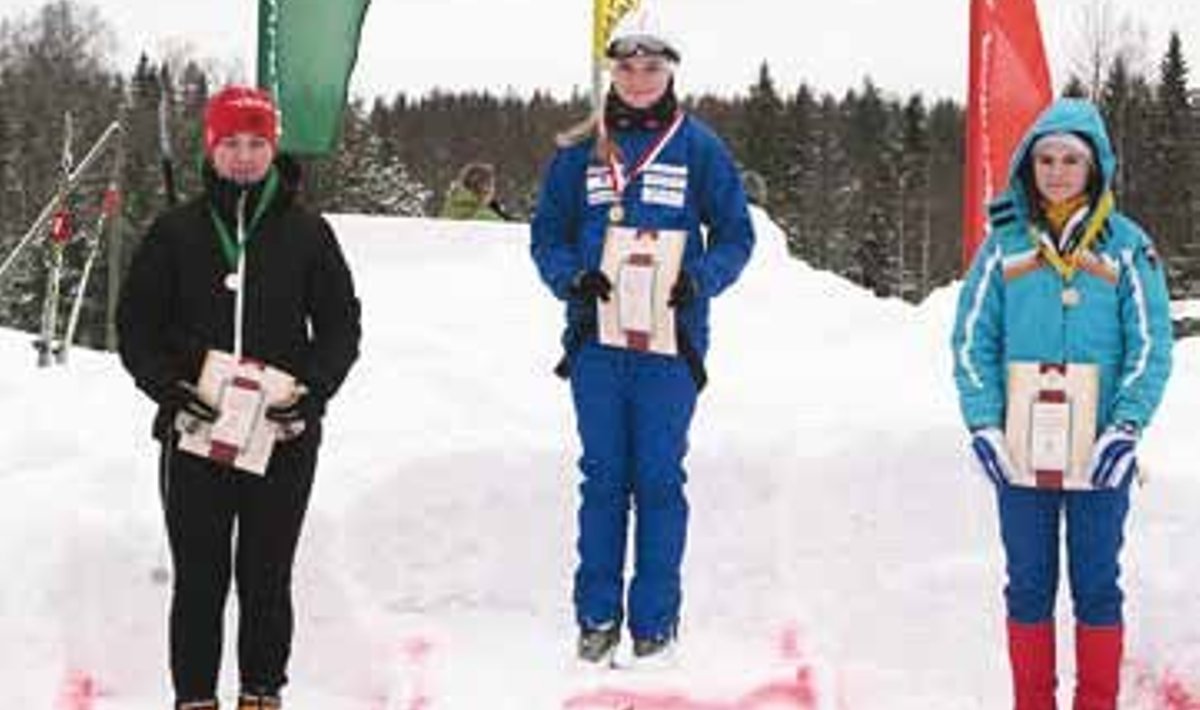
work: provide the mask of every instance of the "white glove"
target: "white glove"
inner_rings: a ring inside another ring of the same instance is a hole
[[[1008,485],[1015,477],[1016,469],[1010,458],[1003,432],[998,427],[985,427],[975,430],[972,434],[971,445],[983,473],[997,486]]]
[[[1136,447],[1138,440],[1137,426],[1127,423],[1108,427],[1094,443],[1089,468],[1089,476],[1094,488],[1118,488],[1124,485],[1137,470]]]

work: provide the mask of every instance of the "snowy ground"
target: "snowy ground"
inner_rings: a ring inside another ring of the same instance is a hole
[[[364,301],[364,355],[330,412],[317,485],[297,567],[298,627],[288,697],[290,708],[398,710],[815,710],[997,710],[1009,705],[1002,633],[1002,568],[991,492],[968,463],[953,394],[947,342],[956,289],[939,291],[919,308],[869,297],[835,277],[786,258],[778,230],[760,218],[760,247],[743,281],[715,305],[710,388],[702,397],[689,458],[692,511],[681,656],[671,670],[584,672],[573,666],[569,578],[573,563],[576,441],[567,388],[548,372],[557,359],[558,307],[537,282],[522,226],[343,217],[335,220]],[[156,490],[155,451],[148,434],[151,409],[112,357],[77,351],[68,367],[37,371],[28,335],[0,330],[0,558],[8,572],[0,591],[0,695],[13,706],[78,710],[149,710],[170,705],[165,659],[166,554]],[[1152,481],[1137,492],[1125,559],[1130,634],[1123,709],[1200,709],[1199,479],[1200,338],[1176,347],[1176,375],[1142,453]],[[236,690],[230,652],[222,679],[225,698]],[[1064,678],[1070,678],[1069,633],[1060,642]],[[1070,628],[1064,601],[1059,628]]]

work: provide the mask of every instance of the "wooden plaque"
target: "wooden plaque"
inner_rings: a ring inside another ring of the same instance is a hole
[[[200,422],[195,426],[180,429],[179,449],[200,457],[211,459],[246,472],[261,475],[265,473],[278,434],[277,426],[264,417],[268,405],[281,402],[293,394],[294,378],[282,370],[248,359],[237,360],[232,354],[211,350],[207,353],[197,388],[204,401],[215,403],[221,415],[211,424]]]
[[[1088,490],[1092,488],[1088,472],[1096,430],[1098,398],[1098,367],[1093,364],[1053,364],[1020,362],[1008,364],[1006,420],[1005,435],[1017,477],[1012,483],[1021,486],[1052,489]]]
[[[675,312],[668,304],[671,289],[679,275],[687,232],[676,230],[649,230],[618,226],[610,226],[606,235],[601,267],[613,285],[612,298],[598,303],[599,341],[605,345],[670,355],[678,354],[675,327]]]

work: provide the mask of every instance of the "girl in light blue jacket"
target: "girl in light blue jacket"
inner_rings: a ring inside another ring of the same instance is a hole
[[[976,255],[961,292],[952,343],[960,407],[982,469],[996,485],[1001,531],[1007,562],[1008,639],[1016,709],[1053,710],[1056,680],[1053,612],[1059,576],[1060,520],[1065,518],[1068,569],[1076,627],[1076,669],[1075,710],[1116,709],[1123,635],[1122,602],[1118,560],[1129,503],[1129,484],[1137,469],[1135,452],[1139,436],[1159,404],[1170,371],[1172,336],[1164,268],[1144,230],[1115,209],[1112,186],[1117,161],[1098,110],[1087,101],[1061,98],[1042,113],[1013,154],[1008,190],[989,207],[991,232]],[[1088,488],[1065,490],[1057,477],[1036,475],[1031,485],[1018,469],[1006,436],[1011,364],[1031,363],[1043,372],[1078,367],[1097,372],[1095,441],[1087,468]]]

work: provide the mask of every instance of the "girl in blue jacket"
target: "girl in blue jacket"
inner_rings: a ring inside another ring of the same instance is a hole
[[[579,634],[577,653],[583,662],[608,663],[617,647],[626,613],[636,659],[661,658],[674,644],[681,605],[681,569],[689,507],[684,495],[686,438],[698,393],[704,382],[703,358],[707,349],[709,300],[734,282],[751,254],[754,237],[739,173],[725,147],[706,125],[679,109],[672,81],[679,54],[642,12],[634,12],[618,26],[607,49],[614,77],[601,120],[585,135],[558,150],[546,172],[532,228],[531,253],[544,283],[566,306],[565,359],[558,372],[569,377],[583,452],[579,462],[582,476],[574,597]],[[597,343],[596,300],[609,300],[613,285],[599,267],[608,225],[683,231],[687,236],[681,272],[671,291],[670,306],[675,309],[680,357],[605,347]],[[631,503],[636,510],[633,574],[626,603],[624,578],[627,532]]]
[[[1118,563],[1139,434],[1152,419],[1170,372],[1172,336],[1164,268],[1144,230],[1115,209],[1111,187],[1117,161],[1098,110],[1087,101],[1062,98],[1042,113],[1012,156],[1008,189],[990,208],[991,232],[975,257],[960,295],[952,343],[960,406],[982,469],[996,485],[1001,533],[1007,560],[1008,645],[1017,710],[1052,710],[1055,706],[1055,638],[1053,614],[1058,583],[1061,521],[1065,517],[1067,563],[1075,620],[1076,681],[1074,710],[1114,710],[1117,701],[1123,636],[1122,601]],[[1042,368],[1081,366],[1095,369],[1098,379],[1095,437],[1087,472],[1091,489],[1062,491],[1053,481],[1031,486],[1013,484],[1020,477],[1005,438],[1008,368],[1011,363],[1033,363]]]

